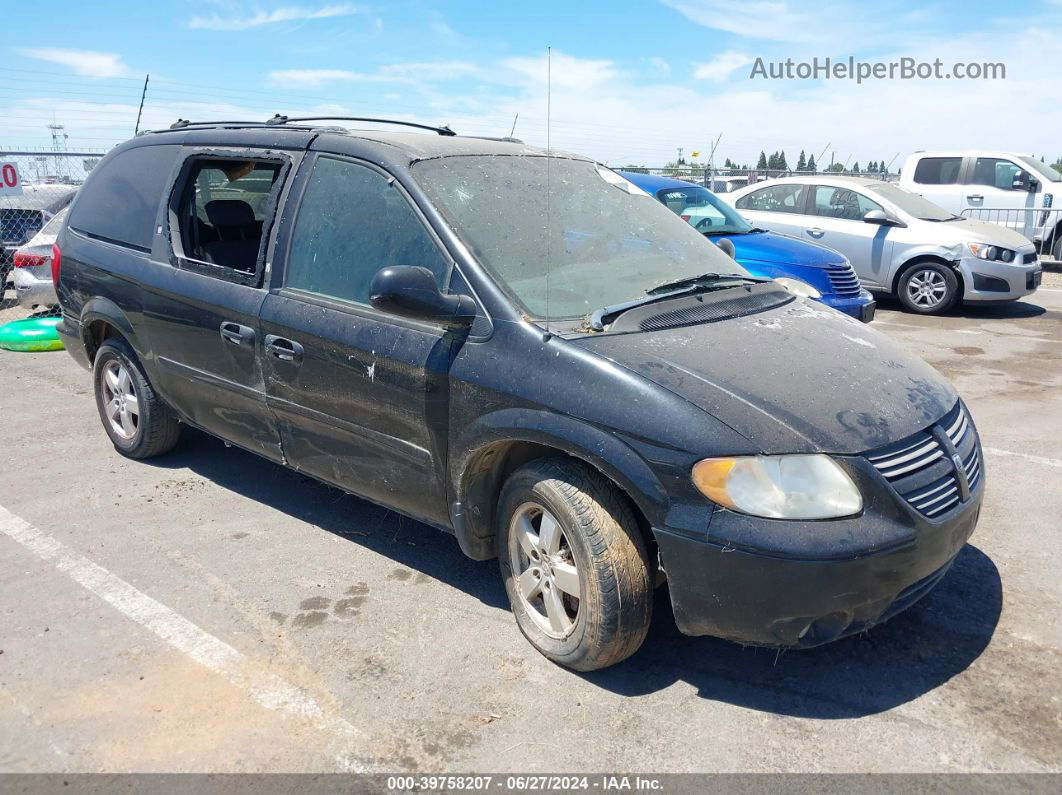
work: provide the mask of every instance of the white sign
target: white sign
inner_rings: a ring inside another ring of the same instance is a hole
[[[0,162],[0,196],[15,195],[20,195],[23,193],[21,180],[15,163],[11,162]]]

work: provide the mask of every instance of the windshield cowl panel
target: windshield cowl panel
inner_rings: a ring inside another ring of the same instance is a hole
[[[711,272],[748,276],[747,272],[692,227],[653,198],[614,173],[590,161],[540,156],[463,155],[420,161],[411,172],[466,247],[526,315],[543,321],[572,320],[577,322],[599,308],[645,297],[645,291],[659,284]]]

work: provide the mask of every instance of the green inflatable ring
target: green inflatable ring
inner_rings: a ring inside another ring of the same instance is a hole
[[[0,349],[22,352],[37,352],[63,349],[63,344],[57,333],[56,328],[60,318],[29,318],[8,323],[0,327]]]

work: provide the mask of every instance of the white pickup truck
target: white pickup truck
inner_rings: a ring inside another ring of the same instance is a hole
[[[1035,157],[1009,152],[986,150],[922,151],[909,156],[902,167],[900,185],[959,215],[1006,226],[1032,240],[1042,254],[1056,260],[1062,259],[1062,175]]]

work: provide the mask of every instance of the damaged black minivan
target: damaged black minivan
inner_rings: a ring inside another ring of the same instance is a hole
[[[353,131],[279,116],[265,123],[187,123],[139,136],[110,152],[80,190],[58,241],[55,274],[63,315],[59,330],[71,354],[91,371],[102,425],[120,454],[141,459],[171,450],[184,423],[456,535],[464,554],[479,560],[497,557],[519,628],[542,654],[572,669],[591,670],[617,663],[639,649],[650,623],[654,587],[666,582],[680,630],[768,646],[810,647],[870,628],[914,603],[942,578],[976,524],[985,485],[975,424],[951,385],[930,367],[870,327],[802,298],[800,285],[755,279],[662,205],[591,159],[532,148],[518,142],[457,136],[446,128],[415,132]]]

